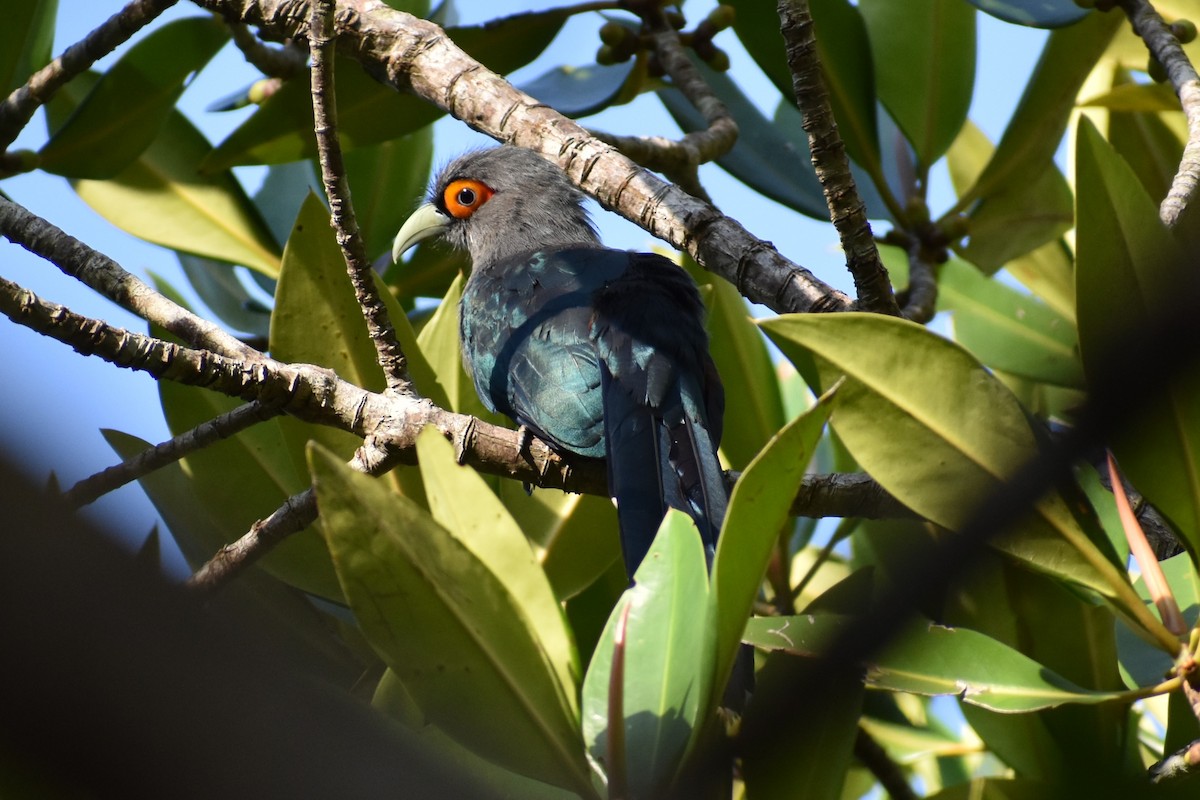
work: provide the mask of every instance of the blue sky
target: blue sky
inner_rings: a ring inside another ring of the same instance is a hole
[[[66,486],[117,461],[99,433],[99,428],[115,428],[153,442],[168,438],[153,379],[77,355],[62,345],[0,319],[0,449],[20,461],[31,475],[44,480],[52,470]],[[79,200],[63,178],[35,173],[4,181],[3,189],[15,200],[144,277],[152,271],[179,287],[187,286],[172,253],[120,232]],[[781,252],[841,289],[849,288],[833,227],[800,216],[749,191],[713,165],[703,169],[701,178],[720,206],[759,237],[773,241]],[[980,13],[976,89],[970,116],[992,140],[998,139],[1036,60],[1045,32],[1008,25]],[[132,330],[145,331],[145,324],[6,240],[0,242],[0,274],[47,299]],[[212,142],[221,141],[250,111],[219,114],[203,111],[208,104],[251,82],[255,75],[230,45],[188,88],[181,106]],[[138,486],[129,486],[98,502],[86,512],[135,546],[159,519]],[[598,46],[596,15],[573,19],[539,61],[513,76],[516,84],[558,64],[585,64]],[[631,104],[588,119],[585,124],[618,134],[674,134],[678,131],[654,96],[644,96]],[[124,3],[89,0],[61,0],[55,54],[114,13]],[[734,76],[763,109],[771,110],[778,96],[727,31],[716,42],[731,54]],[[554,0],[538,2],[460,0],[460,23],[467,24],[514,12],[562,5]],[[443,119],[435,127],[435,162],[440,163],[466,147],[488,142],[453,119]],[[606,242],[614,247],[645,249],[654,242],[648,234],[614,215],[601,212],[595,216]],[[936,172],[931,205],[935,215],[952,199],[943,169]],[[40,113],[15,145],[37,149],[46,139]],[[170,10],[162,21],[205,13],[184,1]],[[686,8],[691,20],[701,19],[713,3],[692,1]],[[261,179],[262,169],[249,168],[239,173],[251,190]],[[178,555],[164,550],[174,571],[183,569]]]

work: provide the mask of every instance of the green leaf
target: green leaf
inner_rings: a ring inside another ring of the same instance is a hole
[[[802,159],[791,142],[773,126],[726,73],[716,72],[692,55],[693,63],[737,123],[739,131],[737,142],[729,152],[717,159],[718,164],[737,179],[766,196],[809,216],[819,219],[829,219],[821,188],[810,162]],[[657,94],[668,111],[684,131],[704,130],[708,126],[702,114],[676,89],[662,89]]]
[[[618,103],[634,71],[637,62],[632,59],[626,63],[608,66],[595,64],[584,66],[561,66],[553,68],[520,86],[521,90],[564,115],[575,118],[591,115]]]
[[[106,72],[40,152],[42,170],[74,178],[105,179],[115,176],[127,167],[155,140],[167,119],[171,116],[190,76],[199,71],[229,39],[227,26],[211,16],[180,19],[163,25],[135,44]]]
[[[781,430],[745,470],[734,488],[713,564],[712,590],[707,611],[708,645],[716,660],[715,680],[709,702],[712,708],[719,699],[734,665],[744,628],[760,589],[764,574],[782,530],[790,518],[790,509],[831,410],[830,400],[826,397]]]
[[[621,559],[618,525],[615,507],[609,498],[593,495],[566,495],[556,522],[546,531],[542,564],[557,599],[567,600],[582,592]],[[513,482],[505,482],[504,486],[510,486]]]
[[[270,309],[263,307],[242,284],[230,264],[179,252],[177,256],[182,269],[192,287],[203,302],[216,316],[230,328],[262,336],[267,336],[270,322]]]
[[[1157,209],[1132,171],[1086,118],[1080,123],[1076,149],[1078,196],[1077,276],[1078,318],[1083,365],[1090,384],[1121,367],[1110,358],[1114,349],[1126,348],[1122,338],[1155,329],[1163,309],[1191,308],[1179,295],[1193,284],[1187,263],[1171,234],[1159,220]],[[1124,425],[1111,444],[1127,477],[1156,507],[1171,519],[1194,553],[1200,551],[1200,423],[1200,376],[1190,367],[1153,392],[1141,406],[1135,418]],[[1136,380],[1136,364],[1129,363],[1128,380]]]
[[[926,169],[945,153],[965,121],[972,94],[975,68],[975,11],[959,0],[914,0],[901,4],[883,0],[862,0],[859,6],[869,34],[878,96],[914,148],[920,163]]]
[[[836,315],[788,315],[759,323],[815,389],[827,387],[846,375],[832,419],[833,427],[852,455],[882,486],[908,507],[943,527],[955,530],[969,518],[976,506],[1037,453],[1033,436],[1022,409],[1010,392],[961,348],[910,322],[876,315],[849,313]],[[1132,601],[1126,580],[1107,554],[1090,541],[1057,493],[1041,499],[1021,528],[995,537],[991,544],[1038,569],[1091,588],[1107,597],[1120,597],[1126,606]]]
[[[477,394],[472,380],[465,372],[460,349],[459,334],[458,307],[465,281],[464,275],[460,273],[452,283],[430,320],[425,324],[417,338],[418,347],[427,359],[433,373],[447,396],[448,408],[458,413],[467,414],[501,425],[506,424],[502,417],[487,410]]]
[[[377,351],[368,334],[366,325],[348,276],[345,261],[330,224],[329,212],[316,196],[310,193],[299,212],[284,252],[271,322],[270,339],[272,356],[285,362],[315,364],[332,370],[341,378],[371,391],[382,391],[385,382],[377,360]],[[283,417],[280,421],[286,434],[291,457],[298,472],[307,469],[305,449],[309,440],[315,440],[347,460],[361,444],[361,438],[342,430]],[[402,311],[394,303],[388,312],[407,358],[411,375],[419,388],[436,401],[442,399],[432,372],[415,343],[415,338]],[[418,499],[423,493],[418,475],[411,467],[400,467],[387,475],[398,491]],[[376,282],[386,304],[388,293]]]
[[[662,797],[676,773],[696,725],[703,697],[711,684],[714,665],[711,651],[704,647],[706,623],[704,615],[695,613],[697,606],[707,601],[708,587],[705,558],[699,535],[691,519],[673,508],[667,514],[645,559],[634,576],[635,585],[626,591],[612,613],[589,666],[583,688],[583,733],[585,742],[594,759],[608,764],[608,732],[609,686],[617,623],[628,608],[625,634],[623,698],[626,779],[631,797]]]
[[[1005,270],[1059,314],[1074,324],[1075,312],[1074,261],[1064,242],[1060,240],[1045,245],[1008,263]]]
[[[761,745],[744,753],[742,758],[746,796],[760,800],[833,800],[862,796],[847,785],[847,772],[852,763],[865,690],[860,676],[848,670],[841,670],[816,685],[813,673],[820,669],[816,663],[780,652],[769,654],[758,676],[756,690],[742,723],[744,732]],[[777,697],[796,692],[799,685],[817,689],[806,704],[803,718],[785,726],[776,725],[768,735],[755,731],[759,710],[766,707],[768,719],[777,718],[771,707]]]
[[[593,797],[588,770],[578,739],[578,719],[564,703],[564,690],[544,656],[538,634],[502,581],[450,532],[441,527],[410,500],[389,491],[383,483],[354,472],[318,445],[310,449],[310,460],[328,540],[344,590],[365,635],[422,710],[426,718],[478,754],[516,772]]]
[[[1186,127],[1180,126],[1178,130],[1166,123],[1164,114],[1141,112],[1114,112],[1109,115],[1108,138],[1114,148],[1130,165],[1150,196],[1157,199],[1166,197],[1182,159],[1186,137]],[[1183,121],[1183,114],[1177,111],[1173,116],[1179,121]]]
[[[1062,386],[1083,387],[1083,374],[1079,359],[1076,333],[1071,322],[1043,304],[995,280],[987,278],[962,260],[951,259],[942,266],[939,281],[938,308],[954,312],[955,339],[988,366],[1034,380]]]
[[[1088,10],[1073,0],[967,0],[982,11],[1007,22],[1038,28],[1055,28],[1074,24],[1088,14]]]
[[[1032,177],[1020,183],[1008,183],[976,205],[969,214],[969,238],[963,256],[989,275],[1014,259],[1058,238],[1071,227],[1073,220],[1073,197],[1070,187],[1056,166],[1051,163]],[[955,189],[962,195],[968,191],[995,150],[986,137],[972,122],[968,121],[947,153]]]
[[[850,156],[872,175],[881,175],[874,78],[866,29],[858,9],[845,0],[811,0],[810,9],[814,20],[817,48],[834,115]],[[774,3],[757,0],[733,0],[736,11],[734,30],[747,51],[776,87],[786,102],[795,106],[792,78],[779,32],[779,20]]]
[[[357,221],[364,240],[368,258],[375,260],[390,254],[392,240],[410,211],[409,201],[414,201],[421,197],[428,179],[433,153],[433,129],[427,126],[406,137],[374,146],[358,148],[345,154],[346,175],[352,195]]]
[[[248,267],[273,278],[279,271],[279,248],[258,213],[235,178],[228,171],[206,177],[196,175],[195,166],[210,147],[200,132],[181,114],[173,111],[163,126],[157,139],[132,163],[108,181],[79,180],[72,183],[78,195],[99,214],[118,227],[134,235],[169,248]]]
[[[1153,647],[1121,625],[1116,631],[1121,669],[1129,684],[1136,686],[1153,685],[1163,679],[1173,667],[1173,658],[1159,649]],[[1170,588],[1189,626],[1195,626],[1200,613],[1200,578],[1188,553],[1181,553],[1160,563]],[[1148,606],[1154,606],[1144,581],[1139,575],[1134,587]]]
[[[26,82],[31,75],[50,61],[58,4],[57,0],[26,0],[22,2],[9,2],[4,5],[5,24],[0,27],[0,88],[6,96]]]
[[[1146,84],[1129,82],[1117,85],[1107,92],[1080,101],[1078,105],[1085,108],[1090,107],[1106,108],[1111,111],[1132,112],[1180,112],[1180,103],[1170,83],[1152,83]]]
[[[416,247],[407,261],[394,263],[384,272],[385,283],[393,289],[397,298],[410,308],[415,297],[429,297],[440,298],[447,294],[456,275],[468,273],[471,267],[470,259],[466,253],[449,248],[441,243],[426,241]]]
[[[1034,176],[1051,167],[1057,149],[1074,107],[1074,101],[1086,78],[1116,32],[1120,22],[1120,15],[1090,14],[1079,23],[1052,32],[1019,103],[986,167],[970,190],[962,194],[967,200],[983,199],[1009,191],[1018,191]]]
[[[1005,644],[970,629],[945,627],[926,622],[912,623],[867,665],[866,683],[875,688],[926,695],[955,695],[974,705],[1002,712],[1024,712],[1068,703],[1095,704],[1122,698],[1125,693],[1084,689]],[[852,623],[851,618],[821,614],[792,617],[754,618],[747,625],[746,640],[765,649],[783,649],[803,654],[819,654],[831,639]]]
[[[310,87],[306,79],[288,81],[204,159],[203,170],[212,173],[241,164],[275,164],[312,157],[316,154]],[[444,111],[414,95],[400,94],[369,76],[357,62],[341,57],[334,62],[339,136],[344,151],[392,140],[415,132],[442,116]],[[569,10],[553,9],[542,12],[514,15],[478,27],[449,28],[446,32],[460,47],[493,71],[504,75],[530,62],[554,39],[569,14]]]
[[[710,352],[723,383],[727,388],[721,450],[732,469],[744,469],[784,424],[785,419],[777,375],[761,331],[753,324],[747,304],[735,287],[727,281],[715,280],[686,255],[683,263],[698,284],[712,287],[705,298],[708,311],[707,322],[710,335]]]
[[[495,575],[530,625],[539,635],[537,643],[543,650],[544,659],[556,673],[557,684],[566,691],[562,701],[573,716],[579,715],[576,694],[581,676],[579,661],[560,607],[545,573],[536,562],[530,544],[514,520],[477,472],[456,463],[452,445],[435,429],[428,427],[417,438],[417,453],[431,514],[436,522],[454,534],[457,540]]]

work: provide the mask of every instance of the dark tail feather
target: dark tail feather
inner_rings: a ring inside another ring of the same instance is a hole
[[[648,551],[665,513],[667,489],[664,485],[661,465],[667,462],[667,445],[664,432],[651,409],[638,401],[627,388],[614,379],[602,362],[601,372],[605,433],[607,444],[607,469],[610,495],[616,500],[622,551],[630,581]]]

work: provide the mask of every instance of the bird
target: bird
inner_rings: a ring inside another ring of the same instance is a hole
[[[606,460],[609,495],[615,500],[624,565],[631,585],[669,506],[682,510],[696,523],[710,569],[728,500],[718,455],[725,393],[709,350],[704,308],[698,289],[686,271],[662,255],[605,248],[584,206],[584,196],[558,167],[526,148],[503,145],[467,152],[449,162],[434,178],[427,202],[411,214],[394,238],[393,260],[418,243],[435,236],[469,255],[472,267],[460,299],[460,341],[465,368],[486,408],[503,414],[562,453]]]

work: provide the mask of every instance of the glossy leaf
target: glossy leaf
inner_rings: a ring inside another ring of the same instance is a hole
[[[1073,24],[1081,20],[1089,11],[1074,0],[967,0],[982,11],[1007,22],[1038,28],[1056,28]]]
[[[862,0],[859,6],[869,34],[878,96],[915,149],[920,164],[927,168],[946,152],[965,120],[972,94],[975,68],[975,11],[959,0],[913,0],[902,4],[881,0]]]
[[[713,564],[712,587],[708,608],[707,643],[716,658],[716,676],[710,703],[716,705],[731,673],[746,623],[760,590],[764,575],[780,534],[790,517],[790,509],[831,410],[830,398],[825,398],[779,431],[746,469],[734,487]]]
[[[1110,358],[1114,348],[1123,348],[1122,338],[1155,329],[1163,309],[1192,307],[1180,294],[1194,284],[1184,257],[1171,234],[1159,221],[1156,207],[1128,165],[1106,143],[1089,120],[1080,123],[1076,149],[1078,195],[1077,282],[1080,341],[1085,372],[1092,383],[1120,368]],[[1200,423],[1200,378],[1192,366],[1153,392],[1112,444],[1123,471],[1136,488],[1173,521],[1194,551],[1200,550]]]
[[[963,261],[951,259],[940,269],[938,309],[953,311],[955,339],[986,365],[1034,380],[1063,386],[1082,387],[1083,375],[1079,360],[1077,338],[1072,323],[1046,306],[996,280],[987,278]]]
[[[711,684],[714,664],[711,652],[704,647],[706,618],[695,611],[707,601],[708,583],[703,547],[693,522],[681,512],[670,509],[635,577],[635,582],[613,610],[589,666],[583,688],[583,736],[592,757],[607,764],[609,687],[617,622],[628,607],[625,634],[623,701],[626,779],[630,797],[662,797],[674,777],[696,725],[703,698]]]
[[[577,736],[578,719],[563,702],[564,693],[539,644],[539,635],[502,581],[450,532],[445,530],[408,499],[390,492],[383,483],[350,470],[335,456],[315,445],[309,455],[327,536],[341,583],[365,635],[430,721],[479,754],[517,772],[592,796],[589,774]]]
[[[746,302],[730,282],[715,279],[685,255],[684,264],[698,284],[712,287],[705,297],[708,312],[707,323],[710,336],[709,349],[726,390],[723,432],[721,450],[732,469],[743,470],[783,425],[785,420],[777,375],[761,331],[754,325]]]
[[[204,172],[215,172],[239,164],[276,164],[314,156],[316,152],[309,81],[305,80],[288,81],[203,160]],[[389,141],[415,132],[442,116],[444,111],[414,95],[400,94],[369,76],[356,61],[340,57],[335,64],[335,73],[339,136],[344,150]],[[469,54],[497,73],[506,74],[532,61],[556,36],[569,13],[561,8],[541,12],[513,15],[483,26],[447,29],[447,34]]]
[[[858,462],[895,497],[921,515],[953,531],[965,522],[979,502],[1034,456],[1037,448],[1023,411],[1011,393],[961,348],[914,324],[876,315],[850,313],[833,316],[789,315],[759,323],[815,388],[825,388],[846,375],[832,419],[834,429]],[[1106,596],[1129,598],[1124,578],[1107,555],[1088,539],[1060,497],[1051,494],[1039,502],[1022,528],[994,538],[992,544],[1036,568],[1088,587]]]
[[[74,178],[106,179],[115,176],[132,163],[158,136],[164,124],[172,114],[190,76],[202,68],[228,40],[228,28],[214,17],[185,18],[165,24],[129,48],[100,79],[40,152],[42,170]]]
[[[433,130],[427,126],[405,137],[370,147],[361,147],[345,154],[346,177],[352,194],[356,216],[365,244],[368,258],[376,260],[389,254],[393,238],[424,191],[432,163]]]
[[[9,93],[25,83],[32,74],[48,63],[51,57],[55,22],[58,6],[57,0],[25,0],[25,2],[9,2],[4,5],[5,25],[0,26],[0,89],[7,98]]]
[[[1056,165],[1049,164],[1035,175],[1020,183],[1005,184],[975,206],[969,213],[969,236],[963,256],[987,273],[993,273],[1008,262],[1060,237],[1071,227],[1073,220],[1073,193]],[[960,195],[968,191],[994,152],[992,145],[973,123],[968,121],[948,152],[952,179]]]
[[[928,623],[914,623],[868,663],[866,679],[870,687],[927,695],[956,695],[971,704],[1002,712],[1024,712],[1068,703],[1089,704],[1102,703],[1121,697],[1123,693],[1086,690],[997,640],[966,628],[950,628]],[[805,615],[801,616],[751,619],[746,628],[746,640],[760,647],[814,655],[853,621],[836,615]]]
[[[345,262],[329,222],[329,212],[316,196],[310,193],[298,215],[284,253],[269,337],[273,356],[285,362],[314,364],[331,369],[341,378],[371,391],[383,390],[384,381],[377,354],[347,274]],[[307,442],[315,440],[347,460],[361,444],[360,437],[333,427],[309,424],[289,417],[280,420],[297,471],[305,470]],[[410,374],[427,397],[442,399],[432,371],[417,345],[404,313],[393,303],[388,313],[401,346],[406,355]],[[388,473],[386,480],[400,492],[418,499],[423,495],[419,478],[414,469],[402,466]],[[381,291],[381,296],[387,304],[387,291]]]
[[[573,715],[579,715],[576,693],[581,677],[579,660],[564,621],[563,614],[545,573],[537,563],[528,541],[509,513],[477,472],[456,463],[452,445],[436,430],[430,427],[421,432],[417,440],[417,454],[431,514],[436,522],[455,534],[456,539],[493,572],[537,634],[547,664],[556,672],[558,685],[564,689],[563,702]]]
[[[198,176],[194,169],[209,147],[202,134],[178,112],[170,114],[157,139],[138,158],[109,181],[78,180],[73,184],[77,194],[103,217],[133,235],[173,249],[244,266],[273,277],[279,273],[279,250],[263,221],[234,177],[228,171],[207,177]]]
[[[717,97],[721,99],[738,125],[739,136],[732,150],[716,160],[718,164],[736,178],[760,193],[806,215],[820,219],[829,219],[820,185],[810,163],[801,157],[791,142],[772,125],[726,74],[717,72],[693,57],[693,62]],[[662,89],[657,93],[665,107],[684,131],[705,130],[707,124],[702,114],[676,89]]]
[[[521,90],[564,115],[572,117],[583,117],[617,104],[637,64],[635,59],[624,63],[608,66],[595,64],[584,66],[561,66],[553,68],[519,86]]]

